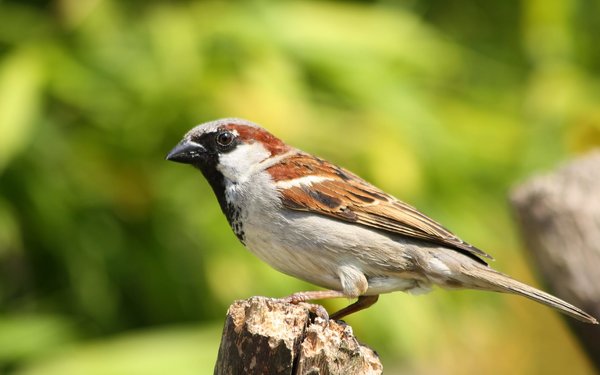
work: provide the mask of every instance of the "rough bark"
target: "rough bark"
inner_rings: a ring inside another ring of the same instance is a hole
[[[311,314],[307,305],[293,305],[279,300],[262,297],[253,297],[247,300],[237,301],[232,304],[228,311],[214,373],[218,375],[249,374],[309,374],[313,375],[338,374],[382,374],[382,366],[376,353],[372,350],[359,344],[353,334],[350,326],[330,320],[326,321]]]
[[[600,317],[600,152],[596,151],[547,175],[535,177],[514,189],[511,195],[511,201],[520,224],[522,234],[545,281],[553,294],[576,305],[596,317]],[[600,370],[600,327],[588,325],[569,319],[568,322],[597,368]]]

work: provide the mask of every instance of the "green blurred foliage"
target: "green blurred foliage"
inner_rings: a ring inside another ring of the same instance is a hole
[[[344,165],[446,224],[461,236],[497,257],[496,268],[533,283],[505,201],[509,187],[533,173],[600,145],[600,50],[596,47],[600,10],[599,0],[453,1],[440,0],[327,2],[307,1],[224,1],[0,0],[0,374],[210,373],[220,337],[219,328],[230,301],[259,294],[279,297],[311,286],[275,272],[249,254],[233,237],[206,183],[195,170],[164,162],[164,155],[192,125],[221,117],[244,117],[260,123],[290,143]],[[438,292],[420,298],[397,294],[383,296],[375,307],[348,318],[358,336],[381,353],[387,373],[501,374],[565,372],[583,374],[593,371],[555,313],[519,298],[474,292]],[[327,308],[341,307],[346,301],[330,301]]]

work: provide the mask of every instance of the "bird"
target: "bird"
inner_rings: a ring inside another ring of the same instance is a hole
[[[325,289],[293,293],[284,300],[295,304],[330,298],[357,299],[353,303],[327,317],[336,320],[369,307],[377,302],[380,294],[402,291],[417,294],[428,292],[435,286],[447,289],[471,289],[516,294],[548,306],[585,323],[599,324],[597,319],[579,308],[552,295],[521,282],[491,268],[487,262],[493,257],[464,241],[437,222],[409,205],[378,188],[348,170],[287,144],[259,125],[241,118],[225,118],[204,123],[192,128],[168,154],[166,160],[191,165],[200,171],[208,182],[232,230],[242,244],[251,252],[278,271],[318,286]]]

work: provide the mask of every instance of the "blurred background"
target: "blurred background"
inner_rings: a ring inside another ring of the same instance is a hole
[[[163,161],[166,154],[194,124],[222,117],[243,117],[260,123],[291,144],[343,165],[435,218],[462,237],[496,257],[495,268],[540,287],[519,237],[506,199],[511,186],[600,144],[600,50],[597,46],[600,5],[599,0],[541,0],[485,2],[473,0],[353,1],[238,1],[0,0],[0,374],[212,374],[226,309],[232,301],[256,295],[281,296],[314,287],[273,271],[243,248],[231,232],[205,180],[192,168]],[[388,374],[506,374],[593,373],[592,367],[556,312],[519,297],[469,291],[437,292],[417,297],[399,293],[382,296],[376,306],[347,318],[360,340],[378,351]],[[348,303],[342,300],[324,304],[330,311]]]

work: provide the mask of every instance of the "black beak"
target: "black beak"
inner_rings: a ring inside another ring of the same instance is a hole
[[[191,164],[198,160],[201,156],[206,150],[203,146],[197,143],[184,139],[171,150],[166,157],[166,160],[187,164]]]

